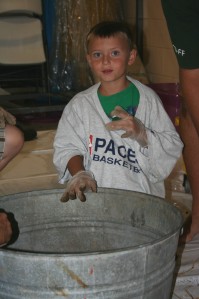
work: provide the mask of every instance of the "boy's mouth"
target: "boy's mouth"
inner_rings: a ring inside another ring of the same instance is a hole
[[[102,73],[105,74],[109,74],[113,72],[113,70],[111,69],[105,69],[107,70],[103,70]]]

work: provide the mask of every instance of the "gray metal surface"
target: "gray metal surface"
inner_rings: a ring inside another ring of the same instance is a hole
[[[0,197],[0,207],[14,214],[19,226],[20,232],[18,240],[8,248],[0,250],[0,298],[5,299],[17,298],[22,299],[49,299],[53,298],[98,299],[169,299],[170,297],[178,238],[182,223],[182,217],[178,209],[169,203],[159,198],[139,193],[127,191],[101,188],[97,194],[87,193],[87,202],[81,203],[78,199],[64,204],[59,201],[63,190],[43,190]]]

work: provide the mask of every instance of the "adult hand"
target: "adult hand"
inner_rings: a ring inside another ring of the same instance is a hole
[[[113,121],[109,122],[106,126],[107,130],[111,131],[122,130],[126,131],[125,133],[120,136],[123,138],[130,138],[136,140],[140,145],[140,146],[144,147],[148,145],[146,132],[144,124],[138,119],[134,117],[128,113],[122,108],[120,106],[116,106],[114,110],[111,113],[112,118],[113,116]],[[116,117],[120,119],[114,121],[114,117]]]
[[[63,202],[67,202],[70,198],[72,200],[78,198],[83,202],[87,201],[86,200],[84,193],[90,190],[93,192],[97,192],[97,184],[91,171],[80,171],[74,175],[69,181],[67,184],[66,190],[65,191],[61,198],[62,203]]]
[[[11,114],[1,107],[0,108],[0,128],[5,128],[5,125],[8,124],[15,125],[16,123],[16,118]]]
[[[7,217],[7,214],[3,212],[0,212],[0,245],[1,247],[5,245],[10,241],[12,234],[12,229],[11,224]]]

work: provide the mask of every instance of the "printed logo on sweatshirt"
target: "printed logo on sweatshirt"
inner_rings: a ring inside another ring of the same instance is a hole
[[[127,168],[132,171],[136,173],[140,173],[141,171],[136,158],[135,151],[130,148],[128,148],[124,145],[119,146],[115,144],[114,140],[111,139],[109,140],[102,138],[96,138],[95,142],[92,146],[93,155],[90,156],[92,156],[92,160],[96,162],[105,163]],[[89,143],[89,150],[91,147],[91,143]]]

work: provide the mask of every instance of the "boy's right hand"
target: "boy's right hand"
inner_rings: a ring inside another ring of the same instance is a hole
[[[1,107],[0,108],[0,128],[5,128],[5,125],[8,124],[14,125],[16,124],[16,120],[15,116],[14,116]]]
[[[86,196],[85,198],[84,192],[86,192],[90,190],[93,192],[97,192],[97,183],[94,178],[94,175],[89,171],[80,171],[74,175],[69,181],[67,184],[66,190],[65,191],[61,198],[62,203],[63,202],[67,202],[69,199],[73,200],[77,198],[78,198],[83,202],[87,201],[86,200]]]

